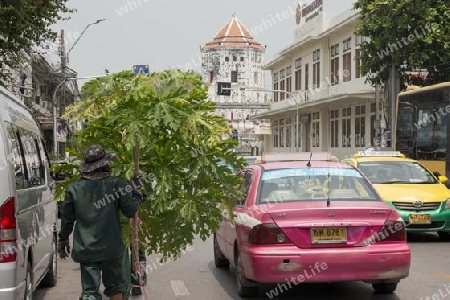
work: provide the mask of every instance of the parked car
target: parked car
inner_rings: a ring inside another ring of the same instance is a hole
[[[2,180],[0,182],[0,217],[1,221],[0,234],[0,300],[31,299],[33,292],[38,285],[47,286],[55,286],[57,281],[57,207],[53,197],[52,187],[49,171],[50,162],[46,151],[42,133],[28,108],[5,89],[0,86],[0,148],[1,166],[0,171]]]
[[[239,188],[243,193],[243,197],[236,200],[230,217],[228,208],[223,210],[223,219],[214,235],[214,256],[215,266],[219,268],[234,266],[237,291],[240,296],[256,296],[260,284],[272,284],[292,282],[291,286],[303,282],[328,282],[361,281],[372,284],[375,291],[389,293],[395,291],[398,282],[409,275],[411,254],[406,239],[405,224],[395,210],[384,202],[361,172],[348,164],[342,163],[325,153],[296,153],[295,162],[292,155],[270,154],[263,155],[261,164],[248,166],[237,175],[244,180]]]
[[[386,203],[395,208],[407,225],[407,231],[437,231],[440,238],[450,240],[450,191],[445,184],[449,179],[445,176],[435,175],[429,170],[416,160],[407,158],[401,153],[397,151],[376,151],[371,150],[357,152],[353,158],[344,159],[343,162],[347,162],[360,169],[368,178]]]

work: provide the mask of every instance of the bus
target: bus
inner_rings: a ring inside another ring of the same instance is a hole
[[[417,160],[430,170],[446,176],[450,179],[450,138],[446,138],[450,135],[449,119],[450,109],[450,82],[446,82],[431,86],[423,87],[409,87],[407,91],[398,94],[397,105],[396,134],[395,139],[395,150],[400,151],[408,157]]]

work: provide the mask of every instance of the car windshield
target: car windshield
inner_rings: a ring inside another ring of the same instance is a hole
[[[382,161],[378,162],[363,162],[358,165],[360,169],[369,179],[373,184],[437,184],[438,182],[432,174],[428,170],[418,163],[407,161]]]
[[[266,171],[262,174],[259,191],[258,203],[262,204],[267,203],[275,203],[291,201],[323,201],[324,199],[353,201],[364,200],[372,200],[381,201],[368,181],[362,175],[358,170],[347,168],[292,168],[288,169],[279,169]]]

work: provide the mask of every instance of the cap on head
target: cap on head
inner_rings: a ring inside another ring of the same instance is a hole
[[[101,145],[94,145],[89,147],[85,150],[83,155],[84,159],[80,167],[80,171],[84,173],[92,172],[94,170],[104,166],[109,165],[115,162],[116,157],[116,153],[110,152],[106,152]]]

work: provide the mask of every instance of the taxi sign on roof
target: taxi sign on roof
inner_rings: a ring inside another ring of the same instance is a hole
[[[354,156],[357,157],[404,157],[404,155],[399,151],[379,151],[367,150],[365,151],[358,151],[358,153]]]

